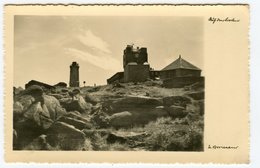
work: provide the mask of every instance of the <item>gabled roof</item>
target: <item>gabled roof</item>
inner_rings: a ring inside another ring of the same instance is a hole
[[[182,56],[180,54],[179,58],[170,64],[166,66],[166,67],[161,70],[163,71],[167,70],[180,69],[187,69],[198,70],[202,70],[197,67],[193,65],[187,61],[180,57]]]

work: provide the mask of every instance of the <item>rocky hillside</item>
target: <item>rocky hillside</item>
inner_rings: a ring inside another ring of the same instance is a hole
[[[118,83],[109,85],[94,87],[70,88],[57,88],[53,90],[48,90],[35,85],[25,90],[14,91],[13,124],[13,148],[16,150],[120,150],[141,150],[172,151],[186,151],[203,150],[204,106],[204,93],[203,84],[199,83],[183,88],[163,88],[160,81],[149,81],[142,83]]]

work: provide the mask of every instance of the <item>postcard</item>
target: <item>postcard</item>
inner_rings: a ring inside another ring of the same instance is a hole
[[[249,50],[249,5],[241,4],[225,5],[138,5],[8,5],[4,6],[5,78],[5,101],[4,105],[5,123],[5,161],[10,162],[75,163],[83,162],[92,163],[249,163],[249,72],[248,68]]]

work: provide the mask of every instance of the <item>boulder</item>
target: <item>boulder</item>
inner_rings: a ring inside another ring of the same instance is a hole
[[[50,144],[48,144],[46,139],[46,135],[40,135],[40,136],[36,138],[29,144],[22,149],[25,150],[52,150],[52,146],[51,148]]]
[[[60,100],[61,105],[68,111],[79,111],[81,113],[89,112],[90,111],[92,106],[91,104],[86,102],[84,98],[80,95],[76,95],[78,96],[74,96],[71,98],[64,98]]]
[[[86,94],[85,97],[85,101],[92,104],[92,105],[96,105],[99,101],[98,99],[93,96],[89,95],[91,94]]]
[[[129,111],[132,115],[132,125],[141,126],[143,126],[147,124],[152,121],[154,121],[159,118],[164,117],[165,117],[169,116],[168,112],[165,110],[163,106],[151,107],[147,106],[149,107],[144,107],[134,108],[128,109],[128,113]]]
[[[152,107],[161,106],[162,104],[162,99],[158,98],[154,98],[145,96],[125,96],[127,97],[120,98],[116,100],[111,103],[111,108],[112,112],[128,111],[129,109],[136,108],[147,107],[151,108]]]
[[[21,105],[23,110],[25,109],[29,109],[28,108],[35,100],[35,98],[33,96],[29,95],[21,95],[23,96],[15,97],[14,102],[14,108],[15,112],[19,112],[19,108],[21,108]]]
[[[64,93],[68,93],[70,91],[67,89],[63,89],[65,88],[61,89],[61,92]]]
[[[154,106],[158,106],[162,105],[162,99],[158,98],[154,98],[146,96],[127,96],[125,97],[120,100],[113,102],[119,105],[141,105],[141,106],[145,105]]]
[[[23,92],[25,90],[23,88],[19,87],[18,88],[14,87],[13,86],[13,91],[14,95],[17,95]]]
[[[34,97],[35,96],[42,96],[44,92],[43,88],[41,86],[37,85],[32,85],[27,88],[26,89],[23,94],[28,95],[30,95]]]
[[[181,118],[185,117],[188,113],[189,112],[186,112],[184,107],[180,106],[177,106],[173,105],[169,107],[165,107],[165,109],[169,114],[171,117],[177,118]]]
[[[170,96],[168,97],[164,97],[163,100],[163,105],[169,107],[172,105],[186,107],[188,103],[189,104],[191,103],[191,99],[187,97],[183,96]]]
[[[53,121],[51,118],[50,114],[46,106],[47,105],[44,105],[42,106],[41,102],[38,102],[34,103],[25,111],[23,115],[26,119],[33,120],[35,124],[36,124],[44,129],[46,129],[50,127],[52,125]]]
[[[41,127],[31,119],[29,119],[23,118],[15,122],[14,123],[14,127],[15,131],[14,133],[15,137],[13,143],[14,141],[14,146],[13,146],[15,150],[20,150],[22,149],[29,144],[36,138],[42,134],[44,133],[44,129]]]
[[[15,116],[17,114],[18,115],[22,114],[23,110],[23,105],[19,102],[18,101],[13,104],[13,110]]]
[[[107,137],[107,139],[106,139],[108,143],[126,143],[127,139],[126,137],[121,136],[114,133],[110,133]]]
[[[64,98],[64,96],[60,94],[50,94],[50,96],[52,96],[59,100],[60,99]]]
[[[26,120],[30,120],[35,121],[32,123],[36,124],[44,129],[46,129],[50,127],[52,123],[60,117],[66,114],[66,110],[61,107],[59,102],[56,98],[51,96],[45,95],[40,96],[35,93],[34,92],[33,96],[29,95],[25,95],[20,97],[16,103],[15,101],[14,115],[16,120],[23,120],[23,118]],[[19,117],[18,119],[16,114],[19,112]],[[22,109],[21,111],[21,107],[23,107]]]
[[[56,148],[58,148],[62,150],[82,150],[82,149],[84,146],[85,138],[85,134],[81,131],[72,126],[67,124],[63,122],[56,122],[48,129],[47,134],[47,142],[52,146]]]
[[[133,125],[133,118],[131,113],[126,111],[123,112],[117,113],[116,113],[111,116],[110,117],[110,125],[114,127],[128,127]]]
[[[44,102],[44,104],[49,112],[50,116],[52,120],[56,120],[60,117],[66,114],[66,110],[63,108],[61,106],[59,102],[56,98],[52,96],[45,95],[43,96]]]
[[[23,95],[16,97],[14,105],[14,113],[13,122],[14,120],[13,126],[17,133],[17,144],[16,149],[22,149],[36,138],[52,125],[55,121],[67,112],[60,106],[59,101],[55,97],[44,95],[42,92],[41,87],[37,86],[35,87],[29,87]]]
[[[91,117],[91,122],[94,123],[97,128],[105,128],[109,126],[110,118],[108,115],[109,114],[107,114],[100,109],[96,111],[95,111],[93,115]]]
[[[131,114],[131,121],[125,121],[124,127],[130,127],[135,125],[138,126],[143,126],[151,121],[153,121],[157,119],[158,118],[165,117],[169,116],[167,112],[164,108],[164,106],[132,106],[128,107],[122,107],[122,109]],[[112,113],[111,118],[112,116],[117,117],[119,114],[119,117],[121,112],[118,113]],[[121,123],[120,120],[119,122]],[[113,122],[112,124],[114,124]]]
[[[88,118],[82,117],[80,113],[76,111],[72,112],[69,112],[64,116],[68,117],[82,121],[86,123],[90,122],[90,119]]]
[[[64,117],[64,116],[60,118],[59,121],[66,123],[73,126],[78,129],[80,130],[85,129],[91,129],[92,127],[91,123],[89,122],[85,122],[81,120],[75,119],[76,118]]]

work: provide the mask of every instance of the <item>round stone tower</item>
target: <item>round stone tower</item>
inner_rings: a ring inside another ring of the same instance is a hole
[[[70,81],[69,83],[70,87],[79,87],[79,66],[77,62],[72,62],[72,64],[70,66]]]

